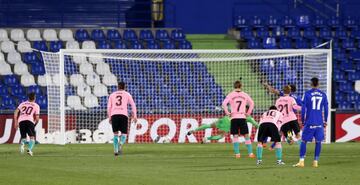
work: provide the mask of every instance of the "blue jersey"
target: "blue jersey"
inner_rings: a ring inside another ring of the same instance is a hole
[[[313,88],[305,92],[304,96],[303,97],[303,103],[301,115],[301,118],[304,124],[304,125],[319,126],[323,126],[323,122],[327,122],[328,114],[328,101],[327,96],[325,93],[318,89]],[[322,113],[324,110],[324,119]]]
[[[301,98],[296,95],[297,94],[291,93],[290,96],[294,98],[297,104],[297,105],[302,106],[302,102],[303,103]],[[280,91],[279,95],[282,96],[284,96],[284,92],[282,91]]]

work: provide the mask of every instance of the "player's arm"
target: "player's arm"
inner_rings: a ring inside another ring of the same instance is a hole
[[[324,108],[324,126],[325,128],[327,126],[328,112],[329,114],[328,110],[329,112],[328,107],[328,103],[327,96],[325,95],[323,104]]]
[[[134,101],[131,95],[129,95],[129,102],[132,110],[132,114],[133,120],[136,124],[137,121],[137,109]]]
[[[301,110],[303,108],[297,104],[295,99],[293,97],[293,101],[292,105],[293,109],[297,110]]]
[[[14,112],[14,128],[17,129],[19,125],[18,126],[18,121],[19,109],[17,108]]]
[[[40,108],[41,107],[37,106],[34,117],[35,124],[36,126],[39,121],[40,117]]]
[[[269,92],[279,96],[280,95],[280,91],[276,89],[267,83],[264,83],[265,88],[269,91]]]
[[[248,98],[247,102],[249,106],[249,107],[246,113],[247,116],[250,116],[253,110],[254,106],[254,102],[250,96],[248,96]]]
[[[109,120],[110,124],[111,122],[111,116],[112,102],[112,96],[110,95],[108,99],[107,108],[107,112]]]
[[[303,106],[301,108],[301,119],[303,125],[305,123],[306,109],[308,99],[307,94],[304,94],[303,99]]]
[[[230,115],[230,111],[229,113],[228,108],[227,106],[229,102],[229,98],[227,97],[226,97],[222,104],[222,107],[226,115]]]

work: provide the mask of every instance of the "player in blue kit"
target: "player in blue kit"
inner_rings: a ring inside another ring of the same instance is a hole
[[[304,125],[302,135],[302,141],[300,147],[300,159],[298,163],[293,166],[296,167],[304,167],[304,160],[306,153],[306,146],[307,142],[311,142],[314,137],[316,142],[315,147],[315,152],[313,164],[313,167],[318,167],[318,162],[321,150],[321,143],[324,139],[324,129],[327,125],[328,111],[328,102],[327,95],[319,89],[319,78],[312,78],[311,83],[312,89],[306,91],[303,97],[303,103],[301,115],[301,118]],[[322,116],[324,111],[324,117]]]

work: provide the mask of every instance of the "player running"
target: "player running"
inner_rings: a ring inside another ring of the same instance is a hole
[[[282,161],[282,149],[281,140],[279,132],[279,128],[280,128],[282,124],[282,120],[283,116],[281,112],[278,111],[276,106],[271,106],[268,111],[264,112],[261,118],[260,119],[260,125],[258,135],[258,140],[259,142],[257,146],[257,165],[261,165],[262,164],[263,142],[263,141],[269,137],[271,138],[271,139],[275,144],[275,150],[276,154],[277,162],[278,165],[282,165],[286,164]]]
[[[225,135],[227,132],[228,134],[230,130],[231,120],[229,116],[225,116],[210,124],[206,124],[202,125],[194,130],[189,131],[186,135],[190,135],[198,131],[204,130],[210,128],[217,128],[218,130],[218,135],[206,137],[203,138],[202,143],[206,143],[209,140],[219,140],[226,136]],[[246,122],[250,122],[251,124],[257,128],[258,128],[259,125],[258,124],[251,116],[247,116],[246,118]]]
[[[114,92],[109,96],[107,108],[108,115],[110,124],[112,124],[112,127],[114,135],[113,141],[114,151],[115,157],[122,153],[122,147],[126,142],[128,127],[128,104],[132,105],[131,106],[132,114],[132,119],[136,124],[137,120],[137,111],[136,106],[132,97],[125,89],[125,82],[118,82],[118,90]],[[120,141],[119,140],[119,131],[121,132]]]
[[[324,129],[327,125],[328,111],[328,104],[327,95],[319,89],[319,78],[312,78],[311,83],[312,89],[306,91],[303,98],[303,102],[301,118],[304,124],[302,135],[302,141],[300,147],[300,159],[298,163],[293,166],[298,167],[304,167],[304,160],[306,153],[306,146],[307,142],[311,142],[315,137],[315,152],[314,156],[313,167],[318,167],[318,162],[321,150],[321,143],[324,139]],[[323,110],[324,112],[324,118],[323,115]]]
[[[31,156],[33,156],[33,149],[35,145],[35,125],[38,123],[39,119],[40,108],[38,104],[34,102],[36,98],[35,93],[30,93],[28,96],[28,100],[24,102],[21,103],[15,111],[14,114],[14,119],[15,129],[20,128],[21,139],[20,144],[20,153],[24,153],[27,134],[30,138],[30,140],[28,143],[28,148],[27,153]]]
[[[243,135],[245,138],[245,143],[247,147],[248,153],[249,158],[256,158],[252,151],[252,147],[247,124],[246,119],[247,116],[250,116],[254,107],[254,103],[250,96],[246,93],[241,90],[242,85],[240,81],[236,81],[234,84],[234,91],[227,95],[227,96],[223,102],[222,105],[226,115],[230,116],[231,118],[230,134],[233,135],[233,144],[235,156],[236,158],[240,158],[240,151],[239,147],[240,143],[239,139],[239,135]],[[230,104],[231,112],[228,111],[228,104]],[[249,106],[247,110],[246,109],[247,104]]]
[[[297,118],[293,110],[299,110],[302,108],[301,107],[297,105],[295,100],[294,98],[290,96],[291,91],[291,87],[290,86],[286,86],[283,88],[284,96],[280,97],[276,102],[276,106],[279,111],[283,114],[283,123],[284,123],[281,128],[281,131],[284,136],[289,144],[293,144],[292,133],[293,132],[294,132],[298,141],[299,145],[301,141],[300,136],[300,128],[298,123]]]

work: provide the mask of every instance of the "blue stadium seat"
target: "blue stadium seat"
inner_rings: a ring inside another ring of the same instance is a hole
[[[126,29],[125,31],[124,29],[123,36],[124,40],[130,41],[134,41],[137,40],[137,36],[134,30],[130,29]]]
[[[263,60],[261,63],[261,64],[260,68],[262,72],[269,72],[273,70],[274,70],[274,62],[271,60]]]
[[[333,16],[329,19],[328,20],[327,25],[331,27],[332,28],[336,28],[340,27],[340,22],[338,18],[334,16]]]
[[[12,86],[10,89],[11,94],[16,97],[19,97],[26,96],[25,89],[20,85],[15,85],[17,86]]]
[[[29,53],[25,53],[24,56],[24,62],[28,64],[38,63],[40,61],[38,57],[37,56],[36,52],[33,52]]]
[[[272,32],[272,36],[274,36],[278,38],[280,38],[286,36],[286,33],[284,27],[280,26],[273,28]]]
[[[319,36],[324,39],[329,40],[332,38],[331,30],[327,27],[324,27],[320,29]]]
[[[272,28],[274,28],[280,25],[280,21],[277,17],[273,16],[269,16],[266,21],[266,23],[265,23],[267,27]]]
[[[257,32],[257,37],[260,38],[265,38],[270,36],[270,35],[269,31],[267,27],[261,27],[259,28],[258,28],[256,32]]]
[[[139,39],[142,40],[146,41],[150,40],[154,40],[154,37],[151,30],[140,30]]]
[[[299,38],[297,40],[296,38],[295,44],[295,48],[298,49],[304,49],[309,48],[309,44],[308,43],[305,39]]]
[[[106,36],[108,40],[113,41],[121,40],[121,36],[118,30],[114,29],[109,29],[111,30],[107,30],[107,32]]]
[[[150,40],[146,42],[146,48],[149,49],[160,49],[160,47],[158,43],[154,40]]]
[[[342,48],[346,49],[347,50],[355,50],[356,48],[354,42],[354,40],[350,38],[348,38],[342,41]]]
[[[316,37],[310,40],[310,47],[313,48],[314,48],[322,44],[323,44],[323,43],[322,39],[320,39]]]
[[[265,26],[263,25],[263,21],[259,16],[255,16],[250,19],[250,24],[252,27],[259,28]]]
[[[156,30],[155,38],[160,41],[165,41],[170,39],[168,32],[165,30]]]
[[[335,36],[335,37],[342,40],[348,38],[346,31],[346,30],[341,27],[339,27],[336,29]]]
[[[172,30],[171,33],[171,38],[176,41],[181,41],[185,40],[186,36],[185,38],[185,35],[182,30]]]
[[[58,52],[62,47],[63,49],[63,46],[62,41],[50,41],[50,51],[53,52]]]
[[[16,107],[16,103],[14,99],[12,97],[8,96],[4,96],[3,98],[2,96],[2,108],[5,109],[14,110]]]
[[[17,100],[18,104],[19,104],[28,100],[28,96],[26,95],[22,96],[17,97]]]
[[[192,49],[192,45],[189,41],[185,40],[183,40],[179,42],[178,45],[178,49]]]
[[[111,44],[107,41],[106,40],[102,40],[97,43],[97,48],[100,49],[112,49],[112,48]]]
[[[348,76],[348,80],[351,81],[355,82],[356,80],[360,80],[360,73],[358,71],[354,70],[355,71],[348,71],[348,75],[346,76]]]
[[[33,63],[35,64],[31,64],[31,73],[34,75],[44,75],[45,73],[45,68],[43,64],[41,63]]]
[[[286,28],[290,28],[295,27],[295,25],[294,21],[291,17],[287,16],[285,16],[282,20],[281,25]]]
[[[0,96],[5,96],[9,94],[8,89],[9,88],[5,85],[0,85]]]
[[[247,43],[247,48],[252,49],[261,49],[261,45],[259,40],[255,38],[250,39]]]
[[[291,38],[296,39],[301,37],[299,28],[295,27],[293,27],[289,29],[288,32],[287,36]]]
[[[346,60],[347,57],[345,53],[341,50],[335,50],[334,49],[333,54],[334,59],[342,61]],[[358,56],[359,58],[360,61],[360,51]],[[356,56],[355,54],[354,56]]]
[[[127,49],[127,48],[126,44],[122,41],[120,40],[116,40],[114,43],[114,49]]]
[[[350,92],[354,91],[353,84],[351,82],[347,81],[340,81],[342,82],[338,82],[338,89],[341,91],[349,93]]]
[[[348,72],[352,72],[355,71],[354,66],[352,61],[346,60],[344,61],[342,61],[340,65],[341,69]]]
[[[350,52],[349,58],[353,60],[358,62],[359,60],[360,62],[360,51],[358,50]],[[345,56],[345,53],[344,54]]]
[[[249,24],[247,19],[243,16],[236,16],[238,17],[234,18],[234,23],[233,23],[235,28],[244,28],[248,27],[248,23]]]
[[[340,91],[336,91],[335,94],[335,98],[336,102],[340,102],[345,101],[345,98],[346,94],[345,96],[346,93]]]
[[[316,16],[313,22],[313,26],[316,28],[322,28],[326,26],[326,23],[324,19],[319,16]]]
[[[14,75],[5,75],[4,78],[4,85],[11,86],[15,86],[20,84],[16,76]]]
[[[338,39],[334,38],[333,40],[332,38],[332,46],[334,50],[341,50],[340,45],[340,41]]]
[[[42,94],[41,88],[37,85],[31,85],[33,86],[29,86],[27,90],[27,93],[35,93],[37,97],[38,96],[41,96]]]
[[[82,29],[78,29],[77,31],[76,29],[75,35],[75,39],[80,42],[87,41],[85,40],[90,40],[90,37],[88,32],[86,31],[88,30]]]
[[[354,17],[348,16],[344,19],[343,20],[343,25],[347,28],[357,28],[357,21]]]
[[[36,98],[36,102],[40,107],[40,109],[47,109],[47,96],[44,96],[40,95],[42,96],[37,96]]]
[[[348,110],[352,108],[352,104],[350,102],[346,101],[341,101],[343,102],[338,102],[338,108],[344,110]]]
[[[334,80],[338,82],[345,81],[346,81],[345,74],[342,70],[334,70],[333,74]]]
[[[240,32],[240,35],[241,39],[247,40],[250,39],[254,38],[252,29],[248,27],[243,28]]]
[[[131,42],[130,43],[130,49],[143,49],[143,46],[139,41],[135,40]]]
[[[286,60],[280,59],[282,60],[278,60],[276,63],[276,67],[275,67],[277,71],[284,72],[285,72],[290,69],[290,65],[288,60]]]
[[[296,25],[301,28],[305,28],[311,26],[310,16],[306,15],[299,15],[301,16],[297,16],[296,19]]]
[[[106,39],[103,30],[99,29],[94,29],[93,31],[92,29],[91,35],[91,39],[95,41],[101,41]]]
[[[351,37],[358,40],[360,39],[360,29],[353,29],[352,31],[351,29],[350,36]]]
[[[291,49],[292,47],[292,43],[290,39],[285,37],[281,37],[280,39],[279,46],[280,49]]]
[[[277,48],[276,39],[273,37],[266,37],[268,38],[264,38],[263,41],[263,48],[266,49],[275,49]]]
[[[308,39],[314,39],[316,37],[316,33],[313,27],[308,27],[304,29],[304,37]]]
[[[48,51],[48,48],[45,41],[34,41],[33,43],[33,47],[38,50],[43,51]]]

